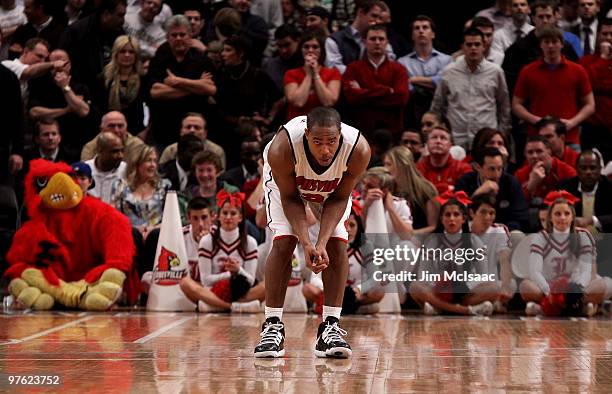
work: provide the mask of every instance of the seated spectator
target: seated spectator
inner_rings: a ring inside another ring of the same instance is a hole
[[[47,1],[43,0],[25,0],[21,2],[24,6],[23,11],[27,19],[27,23],[21,25],[15,30],[10,39],[9,58],[19,57],[24,50],[29,40],[35,38],[41,39],[48,43],[48,48],[53,49],[57,48],[65,26],[58,18],[53,18],[50,11],[51,4]]]
[[[112,204],[112,189],[115,183],[120,180],[125,178],[126,164],[123,160],[124,156],[124,146],[123,142],[116,134],[109,132],[102,132],[97,139],[96,148],[97,153],[92,159],[84,162],[91,168],[93,178],[95,185],[89,192],[90,195],[97,197],[106,202]]]
[[[161,223],[166,193],[170,188],[170,181],[161,178],[158,172],[157,153],[152,146],[142,145],[130,152],[127,158],[127,164],[125,168],[125,177],[118,179],[113,183],[111,191],[113,205],[121,212],[129,218],[132,225],[141,233],[144,240],[152,230],[159,228]]]
[[[494,304],[496,311],[500,312],[506,309],[504,304],[510,301],[517,289],[516,281],[513,278],[510,259],[512,248],[509,230],[504,224],[495,223],[496,217],[496,206],[498,206],[495,197],[491,194],[479,194],[472,199],[469,211],[472,219],[471,224],[471,232],[479,237],[486,247],[486,253],[487,267],[488,274],[493,274],[499,291],[499,298]]]
[[[324,37],[317,32],[309,32],[303,36],[298,50],[302,58],[303,66],[287,71],[284,78],[284,92],[288,103],[287,116],[288,120],[300,115],[304,115],[317,106],[333,106],[337,103],[340,94],[341,76],[337,69],[324,67],[325,60]]]
[[[124,153],[126,157],[133,149],[143,144],[142,140],[139,138],[134,136],[128,132],[128,125],[125,117],[121,112],[115,111],[111,111],[102,116],[100,127],[100,133],[83,147],[81,154],[81,160],[84,161],[92,159],[95,156],[96,152],[97,141],[102,133],[109,132],[113,133],[119,137],[122,141],[125,151]]]
[[[612,232],[612,195],[612,184],[609,179],[601,174],[602,168],[602,156],[596,151],[585,150],[580,153],[577,163],[577,177],[569,179],[563,182],[559,186],[562,190],[566,190],[580,200],[575,203],[576,215],[575,224],[579,227],[586,228],[596,240],[597,252],[597,273],[602,276],[612,277],[612,246],[606,233]]]
[[[426,179],[418,172],[410,150],[402,146],[398,146],[391,149],[385,154],[384,161],[385,166],[395,181],[395,194],[399,197],[404,198],[407,202],[409,206],[412,218],[412,226],[415,234],[427,233],[432,232],[436,225],[438,212],[438,208],[434,201],[434,199],[438,194],[434,185]]]
[[[586,120],[581,129],[580,140],[582,150],[591,149],[595,147],[601,152],[606,163],[612,159],[612,107],[612,19],[607,18],[600,21],[600,27],[597,51],[594,54],[585,56],[580,59],[580,63],[586,70],[593,88],[595,103],[595,112],[590,118]]]
[[[335,67],[340,73],[344,73],[349,64],[360,59],[365,49],[365,41],[364,41],[366,30],[370,25],[383,22],[381,16],[383,7],[380,0],[366,0],[356,2],[355,17],[351,25],[335,32],[325,40],[325,44],[326,60],[325,65],[330,68]],[[392,48],[389,44],[386,49],[387,54],[395,59]]]
[[[53,70],[50,74],[31,80],[29,84],[29,113],[32,119],[37,120],[45,118],[57,119],[63,136],[63,144],[70,155],[77,157],[83,145],[92,138],[97,120],[90,106],[91,99],[88,87],[72,81],[71,72],[71,62],[66,51],[59,49],[51,52],[49,56],[50,62],[62,62],[65,66]]]
[[[526,163],[518,170],[515,175],[522,187],[524,195],[530,205],[540,205],[543,198],[551,191],[557,190],[560,182],[576,176],[576,172],[574,168],[567,164],[552,156],[552,151],[549,142],[544,137],[538,136],[533,136],[528,138],[525,150]]]
[[[430,17],[423,15],[419,15],[413,20],[411,29],[414,51],[398,59],[398,62],[404,66],[408,72],[409,80],[410,98],[406,115],[408,125],[417,126],[422,117],[430,108],[436,87],[440,80],[442,71],[446,66],[452,62],[452,58],[448,55],[441,52],[433,48],[433,41],[436,36],[436,28],[434,22]]]
[[[447,118],[443,115],[439,113],[432,111],[426,111],[420,119],[420,128],[426,141],[429,133],[434,127],[441,126],[445,128],[450,130],[451,125]]]
[[[602,159],[600,154],[595,151],[584,151],[579,154],[576,167],[577,171],[577,176],[563,181],[559,185],[559,189],[566,190],[581,200],[574,204],[576,211],[576,217],[575,221],[577,226],[587,228],[594,236],[601,232],[606,233],[612,232],[612,192],[612,183],[605,177],[601,175],[602,165]]]
[[[120,111],[125,117],[131,134],[137,135],[144,130],[144,99],[146,88],[143,78],[144,73],[141,58],[140,48],[137,40],[133,39],[123,34],[115,40],[112,50],[111,60],[104,68],[102,76],[104,87],[104,99],[100,106],[106,111]]]
[[[538,134],[548,140],[553,156],[557,158],[570,166],[575,167],[578,154],[576,151],[566,146],[565,142],[567,131],[566,125],[559,118],[552,116],[545,116],[538,121],[535,125]]]
[[[413,129],[409,129],[402,132],[400,140],[400,144],[404,146],[410,150],[412,154],[413,161],[418,162],[421,156],[421,154],[424,148],[424,143],[423,134],[418,130]]]
[[[276,90],[274,84],[267,75],[248,60],[248,53],[250,49],[250,45],[247,39],[241,36],[233,36],[224,41],[222,54],[223,62],[223,67],[217,79],[218,89],[215,98],[219,114],[222,118],[222,127],[234,131],[241,116],[252,117],[259,121],[269,124],[271,120],[269,111],[274,103],[282,97],[280,92]],[[219,135],[218,140],[225,150],[229,165],[238,164],[239,141],[235,138],[235,134],[230,132]]]
[[[406,69],[400,64],[386,57],[385,49],[388,44],[387,31],[385,25],[371,25],[365,31],[365,49],[364,59],[349,63],[343,76],[342,87],[348,106],[348,116],[354,124],[359,124],[362,131],[367,138],[376,128],[387,128],[396,136],[404,127],[404,109],[408,101],[408,75]]]
[[[251,118],[241,118],[238,122],[238,126],[237,126],[239,138],[242,140],[249,138],[253,138],[259,142],[261,142],[263,137],[262,129],[256,121]]]
[[[485,147],[481,150],[473,153],[476,161],[476,170],[460,177],[455,184],[455,190],[459,191],[464,190],[472,199],[477,196],[485,194],[492,195],[496,201],[496,214],[497,222],[505,225],[511,230],[520,230],[526,228],[527,210],[528,206],[521,191],[521,186],[515,177],[505,172],[504,167],[503,155],[498,149]]]
[[[156,16],[161,13],[163,0],[143,0],[141,4],[138,12],[128,12],[125,17],[124,28],[126,33],[137,41],[144,57],[152,58],[155,54],[157,48],[166,41],[166,34],[164,30],[162,22],[156,20]]]
[[[361,182],[363,187],[362,202],[363,211],[362,216],[363,221],[366,221],[368,214],[368,210],[373,201],[382,199],[385,213],[385,221],[387,228],[389,234],[395,234],[401,239],[410,239],[413,233],[411,212],[406,199],[395,196],[395,181],[385,167],[372,167],[365,173]]]
[[[193,158],[192,165],[192,171],[198,183],[189,190],[191,197],[197,197],[197,196],[205,198],[210,204],[214,206],[216,202],[216,193],[221,189],[222,185],[218,178],[221,171],[221,166],[220,159],[216,154],[211,151],[204,151],[199,153]]]
[[[476,134],[473,141],[471,151],[473,156],[469,156],[466,160],[467,162],[471,162],[475,153],[481,151],[485,148],[495,148],[499,150],[502,155],[504,163],[504,170],[510,174],[514,172],[515,164],[510,157],[509,148],[509,142],[506,134],[499,130],[491,128],[481,128]]]
[[[93,179],[91,169],[86,163],[82,162],[76,162],[71,165],[73,172],[73,178],[78,185],[81,189],[84,195],[88,194],[88,191],[95,186],[95,182]]]
[[[27,163],[31,160],[41,158],[54,162],[60,162],[71,163],[77,157],[70,154],[64,147],[62,143],[62,134],[58,120],[48,118],[44,118],[36,122],[35,129],[35,134],[34,138],[35,146],[24,154],[24,158],[25,162],[24,173],[27,173]]]
[[[243,193],[229,193],[222,189],[217,195],[219,211],[218,219],[218,231],[201,237],[198,253],[199,257],[198,261],[201,283],[196,282],[188,276],[181,280],[180,287],[188,298],[197,303],[199,312],[209,312],[223,310],[230,310],[234,312],[259,312],[261,308],[259,300],[253,297],[251,289],[255,281],[255,275],[257,267],[257,241],[246,233],[244,216],[243,211],[244,197]]]
[[[284,24],[275,30],[274,36],[276,41],[276,45],[278,49],[278,55],[264,60],[262,68],[274,83],[279,91],[283,91],[283,82],[285,74],[288,70],[300,67],[302,58],[298,48],[301,38],[301,32],[295,26]]]
[[[434,185],[439,193],[443,193],[456,183],[457,179],[463,175],[472,171],[469,164],[453,159],[450,154],[450,149],[452,145],[452,137],[450,131],[442,126],[435,126],[428,134],[426,140],[426,145],[429,155],[421,158],[417,165],[417,170],[429,181]]]
[[[98,79],[105,65],[111,61],[111,49],[116,38],[123,33],[124,18],[126,11],[126,0],[101,0],[92,15],[79,20],[67,27],[58,46],[67,52],[72,62],[73,77],[76,82],[82,83],[91,88],[98,85]],[[95,103],[100,102],[101,92],[91,91]]]
[[[320,31],[326,38],[330,36],[329,25],[330,27],[330,15],[329,11],[325,8],[321,6],[315,6],[306,10],[305,19],[305,31]]]
[[[206,119],[199,113],[191,112],[186,114],[181,123],[180,136],[181,137],[188,134],[193,134],[202,140],[205,151],[211,151],[218,155],[221,161],[221,171],[224,171],[226,163],[225,156],[225,151],[218,145],[208,139],[208,132]],[[177,158],[177,143],[173,143],[163,150],[160,160],[160,166]]]
[[[258,161],[261,156],[260,143],[254,138],[253,137],[243,140],[240,150],[240,156],[241,164],[226,171],[218,178],[222,182],[226,182],[236,187],[242,191],[244,186],[248,182],[258,182],[260,177],[258,170]]]
[[[192,134],[186,134],[180,138],[177,144],[177,155],[176,159],[167,162],[160,166],[160,172],[164,178],[170,180],[172,189],[178,191],[185,191],[187,187],[194,184],[195,182],[191,169],[191,163],[196,154],[203,151],[204,147],[201,139]]]
[[[449,280],[435,282],[431,280],[423,280],[411,282],[409,289],[410,295],[423,309],[425,315],[436,315],[441,312],[445,312],[462,315],[490,315],[493,311],[493,303],[499,299],[499,291],[495,283],[478,280],[453,281]],[[453,250],[459,248],[466,250],[476,250],[485,246],[478,236],[471,234],[468,223],[469,219],[467,205],[471,202],[462,191],[458,196],[448,191],[435,199],[441,204],[439,220],[435,232],[426,239],[423,245],[426,249],[436,249]],[[459,264],[454,260],[432,257],[428,253],[418,261],[418,278],[422,278],[424,271],[441,275],[445,273],[469,273],[479,275],[489,274],[486,259],[468,258],[467,254],[462,254],[466,260],[463,264]]]
[[[19,26],[27,24],[27,19],[24,10],[23,4],[17,4],[17,0],[3,0],[0,4],[0,60],[4,60],[8,58],[8,53],[9,45],[13,35]]]
[[[182,15],[175,15],[170,18],[166,24],[167,42],[161,45],[151,62],[148,75],[152,85],[150,91],[151,128],[148,138],[155,142],[158,147],[163,148],[177,141],[180,122],[187,112],[200,112],[206,115],[209,111],[209,98],[218,91],[211,73],[213,69],[212,65],[202,53],[189,46],[191,26],[188,20]]]

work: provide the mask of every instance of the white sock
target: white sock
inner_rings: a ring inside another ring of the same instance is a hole
[[[282,320],[283,308],[274,308],[266,306],[265,309],[265,318],[267,319],[272,317],[276,317],[280,320]]]
[[[335,307],[331,306],[323,305],[322,317],[324,322],[329,316],[330,316],[334,317],[339,320],[341,315],[342,307]]]

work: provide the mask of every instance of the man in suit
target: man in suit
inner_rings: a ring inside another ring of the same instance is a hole
[[[204,150],[204,145],[202,140],[193,134],[186,134],[179,139],[177,151],[177,158],[163,164],[160,169],[163,176],[172,182],[172,189],[179,191],[184,191],[188,185],[196,183],[195,179],[191,173],[191,167],[192,161],[196,154]]]
[[[579,37],[582,50],[584,55],[589,55],[595,52],[597,38],[597,34],[599,26],[598,21],[598,14],[600,10],[599,0],[578,0],[578,13],[580,18],[580,22],[569,30]]]
[[[562,182],[558,187],[567,191],[580,199],[575,205],[576,213],[575,226],[586,227],[597,240],[597,252],[598,274],[604,276],[612,276],[612,244],[605,233],[612,231],[612,205],[608,202],[612,201],[612,183],[606,177],[601,175],[603,159],[598,151],[585,150],[579,154],[577,164],[577,176]]]
[[[33,159],[42,158],[54,162],[63,161],[61,162],[71,163],[75,158],[74,156],[70,156],[61,145],[62,137],[59,126],[58,121],[54,119],[43,118],[36,123],[36,130],[35,141],[36,145],[31,149],[27,151],[25,155],[26,163]]]

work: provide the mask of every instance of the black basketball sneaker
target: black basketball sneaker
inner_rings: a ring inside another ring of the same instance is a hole
[[[278,317],[273,317],[266,319],[262,326],[261,338],[259,344],[255,347],[254,356],[258,358],[271,358],[282,357],[285,355],[284,344],[285,332],[283,324]]]
[[[326,320],[319,325],[315,350],[315,355],[318,357],[347,358],[351,356],[352,351],[350,346],[342,337],[347,335],[347,332],[339,327],[339,321],[336,317],[329,316]]]

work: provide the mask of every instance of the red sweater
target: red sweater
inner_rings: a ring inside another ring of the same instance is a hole
[[[309,114],[308,112],[321,104],[314,90],[314,86],[312,86],[307,100],[304,106],[300,108],[289,103],[287,110],[287,119],[290,120],[297,116]],[[291,83],[295,83],[299,85],[302,83],[306,76],[303,67],[288,70],[285,74],[284,79],[284,86],[285,86]],[[331,81],[336,80],[340,81],[341,77],[340,72],[335,68],[331,68],[321,67],[319,74],[322,81],[326,84]]]
[[[580,59],[580,63],[586,70],[592,86],[595,99],[596,108],[596,112],[589,118],[588,122],[594,125],[612,128],[612,59],[607,60],[602,58],[598,55],[586,55]]]
[[[454,186],[457,180],[463,175],[472,171],[472,167],[468,164],[464,162],[456,160],[449,156],[447,163],[442,167],[434,167],[431,163],[430,158],[427,156],[421,159],[417,164],[417,170],[428,180],[434,184],[440,194],[448,190],[450,186]]]
[[[376,69],[368,59],[364,58],[349,64],[343,76],[342,88],[347,102],[350,106],[352,119],[362,131],[369,132],[379,128],[386,128],[393,132],[398,133],[403,130],[404,123],[403,119],[404,109],[407,103],[409,95],[408,84],[408,74],[404,66],[397,62],[386,59]],[[353,88],[349,82],[355,81],[359,84],[360,88]]]
[[[547,173],[546,177],[536,189],[534,193],[530,194],[527,188],[527,185],[531,168],[528,163],[527,163],[517,171],[515,175],[522,187],[524,194],[528,200],[535,197],[545,198],[548,192],[556,190],[559,183],[564,180],[575,177],[577,175],[575,169],[571,166],[553,157],[551,169]]]

